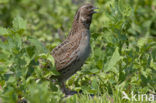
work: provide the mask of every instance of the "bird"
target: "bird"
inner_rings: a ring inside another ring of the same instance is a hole
[[[75,14],[71,29],[67,37],[62,43],[57,46],[52,50],[51,55],[53,56],[55,63],[56,69],[60,74],[58,77],[58,81],[60,82],[62,91],[67,95],[71,93],[71,91],[65,87],[65,81],[78,71],[81,70],[82,65],[83,65],[91,52],[90,39],[90,25],[92,21],[92,15],[96,13],[95,9],[98,9],[89,3],[86,3],[79,7]]]

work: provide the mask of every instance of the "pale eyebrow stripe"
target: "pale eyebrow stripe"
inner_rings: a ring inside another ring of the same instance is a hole
[[[80,8],[84,8],[88,6],[89,5],[84,5]]]

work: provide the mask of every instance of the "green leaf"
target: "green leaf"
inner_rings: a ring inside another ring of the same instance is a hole
[[[49,82],[42,82],[44,83],[39,84],[41,83],[31,83],[31,85],[29,85],[27,89],[28,91],[27,95],[26,93],[25,95],[30,102],[31,103],[50,103],[48,102],[50,98],[50,97],[49,93],[50,95],[49,90]],[[41,99],[36,99],[39,97]]]
[[[16,80],[16,78],[14,77],[10,77],[8,81],[6,82],[10,83],[14,83]]]
[[[156,63],[153,62],[153,60],[152,58],[150,65],[152,68],[156,70]]]
[[[91,84],[92,88],[97,90],[99,86],[96,78],[93,79]]]
[[[0,27],[0,35],[8,35],[9,33],[7,29],[2,27]]]
[[[43,53],[41,54],[39,54],[39,58],[41,58],[49,60],[53,65],[54,67],[55,63],[53,56],[47,53],[48,54]]]
[[[99,72],[99,70],[95,68],[90,70],[91,73],[95,73]]]
[[[10,0],[0,0],[0,4],[7,4],[9,1]]]
[[[53,65],[54,67],[55,63],[54,59],[52,55],[48,54],[47,57],[47,58]]]
[[[117,47],[114,52],[111,58],[106,64],[104,67],[104,71],[106,72],[113,68],[113,67],[117,64],[118,60],[119,62],[122,57],[122,55],[121,57],[118,51],[119,48]]]
[[[144,46],[147,42],[148,38],[146,37],[142,38],[140,38],[137,43],[137,44],[140,48]]]
[[[25,30],[26,28],[26,24],[27,24],[25,20],[19,16],[18,16],[14,18],[13,23],[13,28],[18,31]]]
[[[29,39],[29,40],[32,45],[36,47],[37,51],[35,52],[42,53],[46,53],[47,51],[47,50],[43,44],[39,41],[36,39],[33,38]]]
[[[35,46],[30,46],[26,48],[27,53],[30,58],[33,58],[35,54],[35,50],[36,50]]]

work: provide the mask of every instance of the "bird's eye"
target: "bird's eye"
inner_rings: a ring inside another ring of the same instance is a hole
[[[89,7],[86,7],[86,9],[89,9]]]

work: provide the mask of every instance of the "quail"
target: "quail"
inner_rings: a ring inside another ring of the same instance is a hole
[[[79,7],[75,15],[70,33],[69,34],[65,40],[59,45],[53,49],[51,53],[54,58],[56,67],[56,70],[61,74],[58,76],[58,80],[61,84],[61,87],[63,91],[65,94],[69,94],[70,91],[69,90],[65,88],[64,82],[70,77],[74,74],[79,70],[80,70],[86,59],[88,58],[91,51],[90,42],[90,25],[92,21],[92,17],[94,13],[96,13],[95,9],[98,9],[91,4],[87,3]]]

